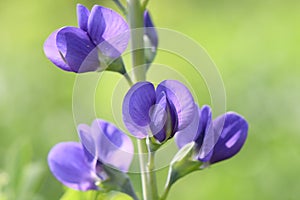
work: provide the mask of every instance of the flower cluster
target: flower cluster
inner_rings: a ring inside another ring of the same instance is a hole
[[[233,112],[228,112],[212,120],[212,109],[206,105],[199,108],[188,88],[182,83],[176,80],[164,80],[155,87],[151,82],[144,81],[133,84],[126,72],[124,63],[122,59],[122,53],[126,50],[130,37],[129,25],[119,14],[110,9],[100,6],[94,6],[90,11],[82,5],[77,5],[78,27],[64,27],[55,31],[49,36],[44,45],[44,51],[49,60],[63,70],[78,73],[109,70],[121,73],[126,77],[131,87],[125,96],[122,109],[123,122],[131,135],[139,142],[143,142],[148,152],[138,152],[147,154],[149,163],[146,163],[146,176],[142,172],[142,184],[148,183],[155,184],[154,156],[156,151],[169,140],[174,137],[179,150],[170,164],[169,175],[166,185],[166,189],[160,200],[165,199],[172,184],[180,178],[196,170],[203,169],[207,166],[232,157],[239,152],[246,140],[248,131],[248,124],[242,116]],[[126,193],[136,200],[138,199],[127,174],[134,156],[134,148],[130,137],[123,132],[112,123],[96,118],[90,126],[82,124],[77,127],[80,142],[63,142],[56,145],[49,151],[48,162],[50,170],[61,183],[73,189],[82,191],[93,190],[109,191],[114,190]],[[143,55],[144,64],[148,69],[153,61],[157,52],[158,44],[158,35],[150,16],[149,11],[144,8],[143,13],[144,31],[143,40],[144,44]],[[158,195],[154,185],[143,185],[144,190],[151,186],[150,192],[143,191],[147,199],[157,199]],[[144,164],[140,157],[141,171]],[[117,5],[121,5],[118,0]]]
[[[248,125],[246,121],[243,117],[236,113],[232,112],[228,112],[218,117],[214,120],[212,120],[212,114],[210,106],[203,106],[201,109],[197,108],[197,113],[192,122],[190,126],[176,135],[176,142],[179,148],[183,147],[187,144],[191,142],[195,142],[195,159],[199,160],[200,162],[212,164],[229,158],[235,155],[242,147],[247,137]]]
[[[72,142],[64,142],[58,144],[52,148],[48,156],[48,162],[51,171],[57,179],[65,185],[71,188],[84,191],[92,189],[99,189],[99,184],[109,178],[104,168],[104,165],[116,168],[124,172],[127,172],[130,166],[133,156],[133,146],[130,138],[112,124],[103,120],[95,119],[90,128],[88,125],[82,124],[78,126],[78,132],[81,142],[82,143]]]
[[[108,70],[115,71],[125,74],[123,66],[109,66],[112,62],[119,58],[126,49],[128,45],[130,32],[128,24],[119,14],[108,8],[96,5],[90,11],[82,5],[78,4],[77,7],[78,29],[77,27],[66,26],[55,31],[49,36],[44,44],[44,52],[48,59],[54,64],[63,70],[77,73],[81,73],[93,71],[101,71]],[[158,39],[156,31],[153,27],[154,26],[148,11],[145,11],[144,17],[145,29],[145,43],[148,47],[146,49],[148,53],[146,54],[147,62],[151,63],[155,56],[158,43]],[[123,63],[117,63],[120,65]]]

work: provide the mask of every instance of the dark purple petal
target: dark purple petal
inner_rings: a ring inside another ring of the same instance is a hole
[[[88,29],[88,20],[90,13],[88,9],[84,6],[80,4],[77,4],[77,12],[78,24],[79,28],[80,28],[85,31],[89,30]]]
[[[150,15],[150,13],[146,10],[144,13],[144,22],[145,30],[145,34],[149,39],[151,41],[151,45],[152,44],[154,49],[157,49],[158,43],[158,36]]]
[[[59,52],[56,41],[57,34],[60,30],[61,29],[54,31],[47,39],[44,44],[44,51],[47,58],[54,64],[60,68],[66,71],[72,71],[72,69],[68,66]]]
[[[159,84],[156,90],[156,93],[158,97],[160,93],[165,92],[166,95],[169,102],[175,107],[178,118],[178,131],[183,129],[187,127],[192,121],[193,120],[194,112],[196,108],[194,102],[194,100],[190,92],[183,84],[178,81],[174,80],[165,80]]]
[[[127,128],[131,134],[138,138],[143,138],[147,137],[150,130],[149,125],[151,121],[149,113],[151,108],[155,105],[156,99],[154,87],[152,83],[146,82],[140,82],[132,86],[124,98],[122,111],[123,113],[123,120]]]
[[[208,133],[212,122],[212,116],[211,109],[209,106],[205,105],[201,108],[201,111],[199,108],[199,121],[197,133],[194,139],[197,145],[200,147],[202,146],[205,135]]]
[[[199,150],[198,156],[198,160],[205,162],[209,161],[212,155],[212,152],[215,145],[219,137],[217,137],[214,133],[214,131],[212,121],[212,114],[211,109],[209,106],[205,105],[201,108],[200,112],[200,116],[198,128],[196,138],[195,136],[195,141]]]
[[[248,124],[245,119],[241,116],[233,112],[227,112],[227,113],[219,117],[213,121],[214,131],[216,135],[219,135],[219,132],[221,132],[218,140],[214,148],[213,154],[210,160],[210,163],[215,163],[229,158],[233,156],[240,151],[247,137],[248,128]]]
[[[60,143],[54,146],[49,153],[48,158],[48,162],[50,169],[53,174],[60,182],[69,187],[78,190],[84,191],[94,189],[94,190],[98,189],[95,183],[98,179],[96,173],[95,175],[94,166],[88,162],[85,156],[83,148],[80,143],[72,142],[63,142],[65,143]]]
[[[103,36],[103,34],[105,30],[107,25],[105,21],[103,12],[102,11],[107,9],[100,6],[94,6],[91,11],[90,16],[88,20],[88,33],[90,36],[94,44],[97,45],[104,41]]]
[[[96,136],[96,146],[98,154],[98,159],[105,164],[109,164],[117,168],[122,171],[128,171],[133,157],[134,151],[132,142],[130,138],[126,134],[121,131],[114,125],[110,123],[103,120],[98,119],[93,121],[92,128],[92,134]]]
[[[116,12],[110,9],[100,6],[94,6],[91,11],[91,13],[88,22],[88,32],[94,44],[98,45],[98,47],[103,55],[107,57],[114,58],[118,57],[126,50],[129,40],[129,29],[128,25],[124,19]]]
[[[60,30],[57,34],[56,41],[57,39],[57,46],[60,52],[64,58],[67,64],[71,67],[74,72],[82,72],[95,71],[99,68],[98,53],[97,49],[94,44],[90,41],[89,37],[86,32],[78,28],[72,27],[65,27]]]

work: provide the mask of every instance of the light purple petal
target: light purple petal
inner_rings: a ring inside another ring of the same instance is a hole
[[[151,108],[155,105],[156,98],[153,84],[149,82],[140,82],[132,86],[124,98],[122,111],[123,113],[123,120],[127,128],[131,134],[138,138],[145,138],[148,134],[150,130],[149,127],[151,121],[149,113]]]
[[[132,142],[130,138],[124,133],[118,129],[112,124],[103,120],[97,119],[92,123],[92,126],[90,127],[84,124],[78,125],[78,130],[81,141],[83,145],[87,150],[89,152],[100,161],[105,164],[111,165],[123,171],[128,171],[132,160],[134,151]]]
[[[97,181],[97,177],[94,170],[94,166],[88,162],[85,156],[83,148],[80,143],[72,142],[63,142],[65,143],[60,143],[54,146],[49,153],[48,158],[48,162],[50,169],[53,174],[60,182],[69,187],[78,190],[86,191],[92,189],[98,189],[95,183]]]
[[[89,30],[88,29],[88,20],[90,13],[88,9],[84,6],[80,4],[77,4],[77,12],[78,24],[79,28],[80,28],[85,31]]]
[[[183,129],[187,127],[192,121],[193,120],[194,112],[196,108],[194,102],[194,100],[188,88],[178,81],[174,80],[165,80],[159,84],[156,90],[156,94],[160,94],[161,92],[165,92],[168,100],[171,104],[173,104],[176,110],[178,118],[178,131]]]
[[[178,122],[178,118],[175,107],[174,106],[167,98],[164,92],[162,92],[160,97],[157,97],[157,102],[154,107],[153,112],[151,112],[151,122],[150,126],[152,133],[157,140],[161,143],[173,137],[174,135],[177,131]]]
[[[93,133],[92,135],[92,130],[88,125],[84,124],[79,124],[81,125],[78,125],[77,129],[79,136],[80,140],[83,145],[87,150],[87,151],[95,157],[97,157],[96,146],[96,137]]]
[[[165,140],[166,138],[166,131],[164,128],[167,121],[168,114],[167,111],[167,102],[166,95],[163,93],[161,97],[159,98],[157,103],[151,108],[150,113],[151,123],[150,121],[150,126],[152,134],[157,140],[161,142]]]
[[[194,110],[194,115],[192,121],[189,126],[179,131],[175,134],[175,141],[179,149],[180,149],[187,144],[193,141],[195,141],[196,136],[198,135],[199,125],[200,110],[196,104],[196,108],[198,108]]]
[[[47,39],[44,44],[44,51],[47,58],[54,64],[60,68],[66,71],[72,71],[72,69],[66,63],[59,52],[56,41],[57,34],[60,30],[61,29],[54,31]]]
[[[92,135],[94,136],[96,144],[96,150],[98,158],[102,163],[111,165],[117,168],[122,171],[128,171],[130,165],[133,158],[134,151],[132,142],[130,138],[126,134],[119,130],[116,126],[111,123],[104,121],[105,120],[95,119],[91,127],[92,131]]]
[[[116,58],[120,56],[126,49],[129,41],[129,29],[128,25],[124,19],[116,12],[108,8],[100,6],[94,6],[91,11],[91,13],[88,22],[88,32],[92,40],[95,45],[99,45],[98,47],[103,55],[112,58]]]
[[[73,27],[66,27],[59,30],[56,37],[57,46],[62,55],[65,59],[66,63],[71,67],[74,72],[82,72],[95,71],[99,68],[98,53],[97,49],[90,39],[86,32],[81,29]]]
[[[222,132],[214,148],[213,154],[211,159],[210,160],[211,163],[215,163],[229,158],[233,156],[240,151],[247,137],[248,128],[248,124],[245,119],[241,116],[233,112],[227,112],[227,113],[219,117],[213,121],[214,131],[218,136],[218,132]]]

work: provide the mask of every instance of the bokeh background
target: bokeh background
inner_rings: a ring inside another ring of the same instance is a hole
[[[294,0],[250,0],[216,0],[212,1],[202,0],[150,0],[149,8],[156,26],[176,30],[192,38],[205,48],[218,67],[226,89],[228,110],[234,110],[245,116],[250,125],[249,136],[243,149],[237,156],[229,160],[215,165],[204,171],[194,173],[177,182],[172,189],[168,199],[185,199],[194,200],[205,199],[216,200],[225,199],[236,200],[240,199],[247,200],[295,200],[300,198],[300,108],[299,104],[300,96],[300,64],[299,60],[300,28],[299,24],[300,14],[300,1]],[[59,199],[63,192],[63,188],[50,174],[46,160],[48,151],[58,142],[72,140],[78,141],[72,110],[72,97],[73,87],[76,76],[71,73],[64,72],[56,67],[45,58],[42,47],[45,40],[52,31],[66,25],[76,25],[76,4],[81,3],[91,8],[93,4],[101,4],[116,9],[112,2],[108,0],[91,1],[25,0],[16,1],[0,0],[0,22],[1,26],[0,39],[0,200],[48,200]],[[96,107],[98,116],[113,121],[114,119],[108,106],[110,95],[104,95],[106,99],[99,100]],[[196,92],[200,104],[210,104],[209,94],[202,89]],[[116,82],[121,76],[109,73],[104,73],[103,85]],[[162,53],[154,62],[178,65],[174,59],[170,59]],[[112,88],[99,86],[101,93],[97,98],[101,98],[103,93],[112,94]],[[159,186],[162,188],[166,169],[159,172]],[[139,179],[134,177],[136,187],[139,188]],[[198,86],[192,83],[193,89]]]

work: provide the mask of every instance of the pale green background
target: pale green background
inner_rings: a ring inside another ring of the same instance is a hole
[[[218,67],[224,82],[227,94],[227,109],[236,111],[244,115],[250,125],[249,136],[245,145],[240,154],[230,160],[214,165],[210,169],[190,175],[179,181],[172,189],[169,199],[250,200],[295,200],[300,198],[300,108],[299,104],[300,94],[299,78],[300,74],[299,50],[300,38],[300,1],[294,0],[251,0],[207,1],[201,0],[150,0],[150,9],[156,25],[160,27],[169,28],[183,33],[194,39],[205,48]],[[109,0],[97,1],[84,0],[80,1],[26,0],[16,1],[0,0],[0,133],[0,199],[41,200],[51,200],[58,199],[63,191],[61,186],[49,172],[46,161],[47,153],[53,145],[61,141],[78,140],[72,113],[72,93],[75,75],[58,69],[44,57],[42,46],[47,36],[57,28],[67,25],[76,25],[76,3],[81,3],[91,8],[94,3],[116,8]],[[111,120],[111,112],[103,105],[97,105],[98,116]],[[201,104],[210,102],[208,94],[199,90],[197,96]],[[120,77],[107,72],[106,77],[107,82],[116,80]],[[162,54],[157,57],[157,62],[164,61],[172,65],[172,60],[166,60]],[[158,177],[163,177],[167,171],[161,171]],[[110,92],[111,88],[104,86],[104,91]],[[163,186],[163,178],[158,185]],[[135,186],[139,184],[136,178]]]

